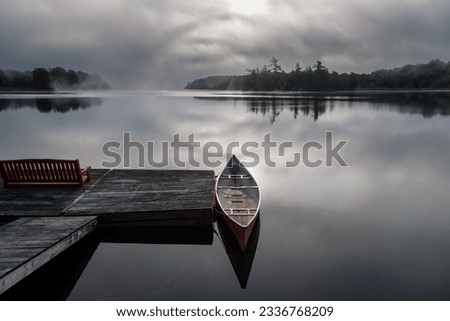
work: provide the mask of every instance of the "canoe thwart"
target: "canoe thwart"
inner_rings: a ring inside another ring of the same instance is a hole
[[[258,186],[217,186],[218,189],[258,189]]]

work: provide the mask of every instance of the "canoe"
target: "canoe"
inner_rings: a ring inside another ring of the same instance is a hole
[[[242,251],[233,232],[231,230],[221,214],[217,219],[217,224],[221,240],[239,282],[241,288],[246,289],[255,255],[257,247],[260,229],[260,218],[256,217],[255,225],[248,241],[246,250]]]
[[[233,155],[222,172],[216,180],[216,184],[215,188],[216,194],[216,207],[219,213],[221,214],[235,236],[242,250],[245,251],[257,218],[259,216],[260,202],[260,193],[259,188],[255,180],[248,170],[245,168],[235,155]]]

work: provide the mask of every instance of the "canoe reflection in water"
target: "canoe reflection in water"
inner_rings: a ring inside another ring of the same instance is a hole
[[[217,215],[217,225],[219,232],[221,241],[229,258],[240,284],[242,289],[246,288],[256,251],[260,229],[260,217],[257,216],[254,227],[248,241],[246,249],[242,250],[240,245],[237,239],[222,215]]]

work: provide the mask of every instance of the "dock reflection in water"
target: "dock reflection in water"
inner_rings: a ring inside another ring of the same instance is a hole
[[[213,242],[213,231],[212,224],[210,219],[187,219],[177,221],[177,225],[170,224],[170,221],[151,222],[147,222],[143,224],[136,225],[135,223],[131,224],[112,224],[100,228],[101,240],[102,243],[122,243],[145,244],[174,244],[197,245],[211,245]],[[182,225],[178,225],[181,221],[187,221]]]
[[[102,243],[164,244],[209,245],[213,244],[213,228],[211,220],[201,219],[186,220],[176,221],[178,222],[163,221],[148,223],[112,224],[99,227],[90,235],[64,252],[0,296],[0,300],[67,300],[98,247]]]

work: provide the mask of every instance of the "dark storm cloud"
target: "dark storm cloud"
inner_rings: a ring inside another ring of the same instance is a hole
[[[271,56],[279,57],[283,68],[290,71],[297,61],[303,66],[313,65],[318,58],[329,68],[342,72],[347,71],[366,72],[385,67],[389,68],[409,63],[427,62],[435,57],[446,61],[450,59],[450,25],[447,21],[450,9],[446,1],[369,1],[355,0],[342,2],[321,0],[315,1],[253,1],[245,7],[246,1],[193,1],[81,0],[68,0],[12,1],[0,0],[0,69],[31,69],[37,66],[49,67],[59,65],[64,67],[100,73],[114,85],[121,87],[162,88],[179,88],[193,78],[213,74],[241,74],[247,69],[267,64]]]

